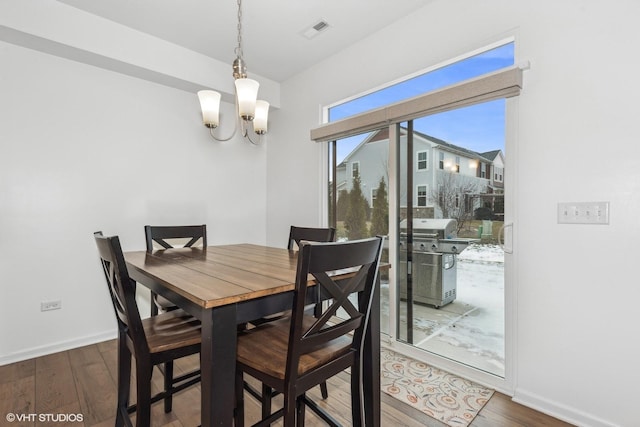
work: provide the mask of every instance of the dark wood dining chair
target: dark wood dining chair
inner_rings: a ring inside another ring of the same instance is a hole
[[[336,229],[331,227],[327,228],[317,228],[305,227],[291,226],[289,236],[287,243],[287,248],[290,250],[294,249],[294,244],[299,247],[300,241],[325,242],[330,242],[335,241]]]
[[[287,249],[291,250],[299,248],[300,241],[327,242],[334,242],[337,229],[331,227],[325,228],[320,228],[291,226],[287,242]],[[267,385],[263,384],[261,394],[246,383],[245,387],[252,395],[262,401],[263,417],[271,413],[271,400],[276,394]],[[284,316],[283,312],[270,316],[261,318],[250,322],[253,326],[258,326],[278,319]],[[322,382],[320,386],[323,399],[328,399],[328,390],[326,382]],[[317,313],[322,307],[315,307]]]
[[[154,250],[154,243],[162,249],[170,249],[176,247],[189,247],[198,246],[207,247],[207,238],[206,225],[168,226],[157,226],[145,225],[146,250],[150,253]],[[151,316],[157,315],[159,311],[164,312],[173,310],[177,308],[175,305],[163,297],[151,291]]]
[[[363,405],[361,393],[362,371],[362,353],[365,330],[369,320],[382,248],[383,237],[336,243],[301,242],[299,251],[294,295],[291,315],[253,329],[248,329],[238,334],[236,378],[236,427],[244,425],[244,372],[284,395],[284,407],[264,418],[254,426],[266,426],[284,416],[284,427],[304,425],[305,406],[310,409],[331,426],[341,425],[306,395],[308,390],[348,368],[351,370],[352,426],[363,425]],[[330,300],[318,317],[307,310],[309,274],[315,279],[316,284]],[[350,277],[336,282],[331,277],[333,271],[351,269]],[[353,294],[358,296],[354,299],[349,297]]]
[[[136,412],[136,426],[146,427],[150,425],[150,410],[153,403],[163,400],[165,413],[172,411],[172,395],[200,381],[200,371],[198,370],[173,378],[173,361],[200,352],[201,334],[199,321],[183,311],[178,309],[142,320],[135,300],[136,282],[129,277],[118,236],[106,237],[97,231],[94,236],[118,325],[117,410],[115,426],[132,425],[129,414]],[[154,366],[163,364],[165,369],[164,390],[156,395],[151,395],[151,379]],[[135,360],[136,392],[136,404],[129,405],[132,355]]]

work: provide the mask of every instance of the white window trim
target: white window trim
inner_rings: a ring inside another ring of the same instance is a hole
[[[429,205],[428,200],[429,202],[428,191],[428,185],[424,184],[418,184],[420,185],[416,185],[416,195],[415,206],[418,207],[428,207]],[[424,186],[425,192],[425,193],[423,197],[425,198],[425,203],[424,205],[420,205],[419,201],[421,196],[420,195],[420,188]]]
[[[355,169],[354,168],[355,165],[357,165],[357,168],[358,174],[361,178],[362,176],[360,165],[360,161],[353,161],[355,162],[351,162],[351,177],[352,179],[355,178],[354,173]]]
[[[416,172],[424,172],[429,171],[429,151],[427,150],[418,150],[420,151],[416,151],[416,164],[415,168]],[[426,158],[424,162],[426,166],[425,168],[420,168],[419,166],[421,162],[418,155],[422,153],[426,153]]]

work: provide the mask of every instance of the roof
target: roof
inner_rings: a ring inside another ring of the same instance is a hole
[[[454,153],[458,153],[470,158],[476,158],[491,163],[501,152],[501,150],[495,150],[483,153],[479,153],[469,149],[452,144],[438,138],[414,130],[414,135],[431,142],[441,149]],[[379,130],[375,131],[370,134],[348,154],[338,166],[339,167],[343,166],[361,147],[368,143],[389,140],[389,132],[387,127]],[[407,129],[403,127],[400,131],[404,134],[407,134]]]
[[[492,150],[494,151],[484,152],[486,153],[481,153],[482,156],[490,160],[495,160],[495,159],[501,152],[501,150]]]

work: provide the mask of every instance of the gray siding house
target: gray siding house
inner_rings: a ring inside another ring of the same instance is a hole
[[[437,203],[437,198],[444,192],[458,192],[460,203],[467,203],[466,209],[470,211],[481,206],[492,206],[496,196],[503,193],[505,160],[501,150],[479,153],[419,132],[414,131],[413,146],[413,206],[418,212],[425,211],[420,216],[442,218],[442,212]],[[388,158],[389,142],[388,129],[371,132],[337,167],[336,174],[338,194],[343,190],[351,191],[356,173],[360,176],[362,191],[371,208],[380,180],[384,180],[388,188]],[[401,207],[407,207],[406,173],[402,174],[400,195]],[[401,147],[407,147],[407,131],[403,127],[401,137]],[[406,164],[406,150],[400,150],[400,164]]]

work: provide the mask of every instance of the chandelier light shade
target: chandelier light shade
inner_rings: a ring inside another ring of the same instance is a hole
[[[235,79],[235,84],[238,107],[238,113],[243,120],[250,121],[254,120],[257,97],[259,87],[259,83],[254,80],[246,78],[241,78],[236,80]]]
[[[241,25],[242,9],[241,0],[238,0],[238,44],[235,49],[236,57],[232,65],[235,82],[236,125],[232,134],[226,138],[216,136],[213,130],[219,126],[219,122],[221,94],[212,90],[202,90],[198,92],[198,96],[202,113],[203,123],[210,130],[210,134],[216,141],[226,141],[232,138],[240,127],[242,135],[252,143],[256,144],[249,134],[249,128],[252,121],[253,131],[259,137],[267,133],[269,102],[257,100],[259,85],[257,81],[247,78],[246,69],[242,51],[242,40]]]
[[[259,135],[267,134],[267,127],[269,104],[267,101],[261,100],[257,100],[256,103],[254,120],[253,122],[254,132]]]
[[[203,119],[204,125],[209,128],[217,128],[219,125],[219,111],[221,95],[217,92],[212,90],[200,90],[198,93]]]

